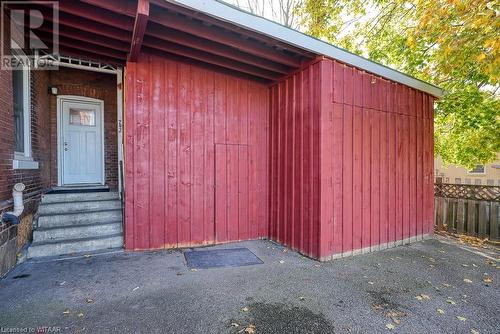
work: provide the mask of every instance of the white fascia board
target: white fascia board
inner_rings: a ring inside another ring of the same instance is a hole
[[[342,49],[321,40],[312,37],[293,29],[284,26],[264,18],[249,13],[227,4],[222,3],[216,0],[164,0],[166,1],[210,16],[215,18],[275,39],[288,44],[313,53],[330,57],[339,61],[399,83],[403,84],[440,98],[443,94],[443,90],[438,87],[410,76],[388,67]]]

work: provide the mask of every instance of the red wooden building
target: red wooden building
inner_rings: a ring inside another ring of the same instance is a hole
[[[442,94],[439,88],[272,22],[216,1],[179,0],[175,1],[155,0],[81,0],[59,2],[59,40],[61,57],[53,59],[56,64],[79,71],[90,70],[97,77],[106,70],[117,78],[115,115],[110,124],[116,131],[113,162],[104,166],[104,175],[117,174],[113,187],[119,190],[124,186],[124,247],[129,250],[187,247],[268,237],[311,257],[322,260],[385,248],[421,239],[433,232],[433,102]],[[38,194],[53,186],[66,187],[64,176],[42,183]],[[93,61],[93,67],[75,64],[74,59]],[[42,26],[37,33],[49,39],[51,33]],[[103,176],[102,186],[110,182]],[[124,165],[123,176],[118,166]]]

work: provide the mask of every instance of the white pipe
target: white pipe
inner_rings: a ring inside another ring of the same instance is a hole
[[[21,215],[24,210],[23,197],[23,192],[25,189],[25,185],[22,183],[16,183],[13,188],[12,193],[14,204],[14,208],[12,212],[6,212],[9,214],[16,215],[14,216],[18,217]]]

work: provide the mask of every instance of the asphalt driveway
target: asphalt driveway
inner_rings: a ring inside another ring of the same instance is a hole
[[[68,333],[345,333],[500,333],[499,253],[491,250],[479,254],[440,239],[433,239],[380,252],[322,263],[311,260],[269,241],[252,241],[213,247],[218,248],[247,247],[265,263],[246,267],[192,270],[187,267],[182,251],[169,251],[107,254],[44,262],[29,261],[21,264],[0,281],[0,325],[3,331],[20,329],[29,331],[40,327],[46,331]]]

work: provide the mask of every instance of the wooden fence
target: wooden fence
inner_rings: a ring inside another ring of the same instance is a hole
[[[446,231],[453,233],[477,237],[494,241],[500,241],[500,187],[496,186],[464,185],[446,184],[435,184],[435,228],[440,231]]]

